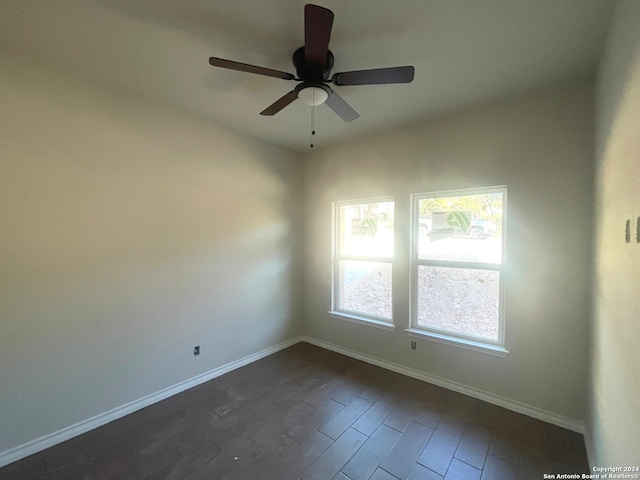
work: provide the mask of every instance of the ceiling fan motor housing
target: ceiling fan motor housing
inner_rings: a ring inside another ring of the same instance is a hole
[[[303,45],[293,53],[293,62],[299,79],[304,81],[319,82],[327,81],[329,78],[330,72],[334,65],[334,57],[331,51],[327,51],[326,61],[324,67],[321,69],[312,65],[308,65],[305,59],[305,48]]]

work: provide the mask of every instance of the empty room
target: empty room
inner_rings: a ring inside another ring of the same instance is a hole
[[[0,479],[186,479],[467,480],[569,478],[640,478],[640,4],[637,0],[321,1],[314,4],[291,0],[6,0],[0,3]]]

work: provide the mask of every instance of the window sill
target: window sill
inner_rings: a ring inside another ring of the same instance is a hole
[[[378,328],[389,331],[393,331],[395,327],[393,323],[380,320],[337,311],[328,311],[327,313],[332,317],[338,319],[345,320],[351,322]]]
[[[410,337],[419,338],[457,347],[467,349],[505,358],[509,352],[508,350],[501,346],[460,338],[438,333],[415,329],[404,329]]]

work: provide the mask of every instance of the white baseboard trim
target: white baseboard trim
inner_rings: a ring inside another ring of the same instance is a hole
[[[585,433],[585,426],[583,422],[547,411],[485,391],[471,387],[398,364],[367,355],[308,336],[302,336],[302,341],[387,369],[429,383],[499,406],[537,419],[581,434]]]
[[[149,395],[59,430],[0,453],[0,467],[4,466],[68,440],[158,402],[246,365],[300,342],[302,337],[296,337],[260,351],[256,353],[232,362]]]
[[[587,457],[588,464],[591,472],[593,468],[595,465],[595,448],[593,440],[592,430],[586,426],[585,430],[584,435],[585,448]]]

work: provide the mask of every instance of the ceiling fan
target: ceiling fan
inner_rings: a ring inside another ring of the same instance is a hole
[[[295,88],[261,112],[260,115],[273,116],[298,98],[308,105],[314,106],[325,103],[340,117],[346,122],[357,119],[359,115],[351,106],[330,87],[329,83],[339,86],[409,83],[414,79],[414,66],[403,66],[336,73],[329,77],[335,59],[329,48],[329,44],[334,16],[331,10],[316,5],[308,4],[304,8],[305,24],[305,44],[293,53],[293,64],[297,73],[297,77],[290,73],[214,57],[210,57],[209,62],[212,66],[300,82]]]

